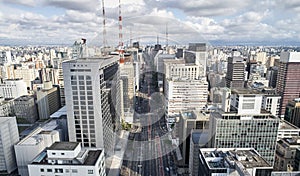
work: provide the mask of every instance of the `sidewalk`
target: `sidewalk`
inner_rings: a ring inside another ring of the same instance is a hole
[[[111,166],[107,169],[109,170],[107,174],[109,176],[118,176],[120,175],[120,171],[123,161],[123,159],[127,144],[128,140],[129,132],[127,131],[121,131],[121,134],[119,138],[118,137],[116,142],[115,149],[115,154],[111,157],[107,159],[113,160],[112,161]]]

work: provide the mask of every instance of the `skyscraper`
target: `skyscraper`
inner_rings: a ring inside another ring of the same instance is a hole
[[[286,107],[286,110],[284,118],[285,120],[297,126],[298,127],[300,127],[300,98],[296,98],[298,99],[294,99],[293,101],[289,101]]]
[[[280,107],[281,107],[279,115],[283,116],[285,114],[286,106],[288,103],[288,101],[300,97],[300,68],[299,70],[300,64],[300,52],[282,52],[280,58],[280,65],[278,69],[277,85],[276,90],[277,90],[277,94],[281,96],[282,97]]]
[[[226,80],[226,87],[231,88],[242,88],[244,87],[245,79],[245,63],[244,58],[240,57],[229,57],[228,60],[227,73],[225,78]]]
[[[118,96],[110,96],[112,86],[114,86],[112,81],[118,73],[119,66],[118,62],[119,58],[110,56],[105,58],[79,58],[81,59],[67,61],[62,63],[64,74],[64,81],[68,123],[69,139],[73,142],[81,142],[82,146],[87,147],[91,147],[104,148],[107,155],[114,151],[114,140],[115,139],[113,131],[114,130],[113,121],[118,121],[118,119],[113,119],[114,115],[110,105],[111,99]]]
[[[278,130],[280,120],[269,112],[261,109],[262,98],[263,94],[257,94],[254,90],[253,92],[246,89],[242,89],[240,90],[233,90],[231,95],[230,110],[225,107],[222,108],[228,112],[221,111],[217,112],[212,112],[210,118],[210,125],[209,129],[211,142],[211,147],[224,148],[254,148],[272,165],[274,161],[275,150]],[[226,103],[227,107],[229,105]]]
[[[262,113],[258,115],[249,115],[245,116],[243,115],[239,115],[233,112],[222,113],[216,112],[212,112],[210,119],[210,127],[211,147],[224,148],[236,147],[237,148],[254,148],[272,165],[274,161],[274,157],[275,153],[277,136],[279,123],[279,119],[269,113]]]

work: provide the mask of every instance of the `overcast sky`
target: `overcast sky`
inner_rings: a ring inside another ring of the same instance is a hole
[[[292,0],[216,0],[121,0],[122,7],[124,44],[129,43],[131,37],[133,41],[155,43],[158,35],[160,44],[166,44],[166,31],[168,31],[169,44],[185,44],[189,42],[211,42],[215,41],[235,43],[264,42],[276,42],[285,45],[299,41],[300,37],[300,0]],[[88,44],[102,45],[102,30],[103,32],[101,1],[97,0],[0,0],[0,44],[62,44],[71,45],[75,40],[86,37]],[[109,45],[118,45],[118,0],[104,0],[106,15],[106,29],[107,33],[106,38]]]

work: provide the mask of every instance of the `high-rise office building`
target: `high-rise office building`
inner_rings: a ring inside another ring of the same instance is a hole
[[[9,174],[14,171],[17,167],[16,162],[14,150],[14,145],[19,141],[19,137],[16,119],[15,117],[1,117],[0,120],[0,171],[4,171],[8,173]]]
[[[267,71],[267,76],[266,76],[269,81],[269,87],[271,87],[275,88],[276,86],[277,79],[278,73],[278,67],[274,66],[272,67],[270,67]]]
[[[37,92],[37,100],[36,100],[38,107],[39,119],[46,119],[50,118],[51,113],[52,114],[61,108],[59,89],[59,87],[57,86],[52,86],[52,83],[50,82],[44,82],[44,88],[38,91]]]
[[[239,148],[246,148],[250,147],[254,148],[272,165],[274,161],[275,150],[279,123],[279,119],[267,112],[262,112],[258,114],[254,115],[247,114],[241,115],[236,114],[238,113],[232,112],[223,113],[217,112],[211,113],[210,122],[211,147],[224,148],[236,147]]]
[[[189,160],[190,148],[191,132],[193,129],[202,130],[207,130],[209,126],[209,114],[202,113],[197,111],[185,111],[180,113],[180,117],[178,129],[178,133],[181,152],[182,150],[183,162],[188,165]]]
[[[17,118],[21,118],[25,120],[27,122],[34,123],[38,118],[38,113],[34,96],[24,95],[26,96],[17,97],[19,98],[14,99],[14,104],[13,106],[14,112]]]
[[[192,130],[191,132],[189,154],[189,174],[194,175],[200,175],[199,170],[199,154],[200,148],[206,148],[208,145],[208,130]]]
[[[239,148],[247,148],[249,147],[254,148],[272,165],[274,161],[274,157],[279,124],[280,120],[269,112],[261,108],[262,100],[263,95],[258,93],[258,91],[253,91],[245,89],[235,89],[231,91],[231,94],[225,90],[224,91],[226,99],[223,103],[223,111],[216,112],[212,112],[210,118],[210,129],[211,147],[224,148],[236,147]],[[227,101],[230,98],[231,100],[229,105]]]
[[[180,111],[181,111],[198,110],[196,111],[204,110],[207,103],[208,91],[208,84],[206,80],[189,80],[177,79],[179,80],[172,79],[168,79],[166,84],[165,86],[166,110],[166,115],[171,116],[175,115],[179,115]]]
[[[115,101],[111,100],[116,97],[116,94],[111,94],[111,91],[114,85],[113,82],[115,76],[118,76],[119,68],[118,57],[109,56],[105,58],[80,58],[80,59],[63,62],[64,80],[66,102],[68,123],[69,137],[70,141],[77,142],[81,142],[83,147],[99,147],[105,149],[105,153],[109,155],[113,152],[115,139],[113,129],[114,131],[113,121],[117,122],[119,121],[118,116],[114,116],[112,106]]]
[[[293,101],[289,101],[286,107],[286,110],[284,118],[285,120],[297,126],[298,127],[300,127],[300,98],[296,98],[298,99],[294,99]]]
[[[199,69],[199,73],[201,77],[205,77],[206,76],[207,62],[208,55],[206,43],[189,43],[189,47],[188,50],[185,50],[184,57],[186,63],[194,63],[199,66],[200,70]]]
[[[245,63],[244,58],[240,57],[229,57],[228,60],[227,73],[225,78],[226,80],[226,87],[231,88],[243,88],[245,83]]]
[[[300,82],[299,84],[300,76],[300,68],[299,70],[300,64],[300,52],[282,52],[280,56],[280,65],[278,69],[277,84],[277,85],[276,89],[278,94],[282,97],[280,107],[281,107],[280,112],[280,116],[284,116],[286,110],[286,106],[290,100],[300,97]]]

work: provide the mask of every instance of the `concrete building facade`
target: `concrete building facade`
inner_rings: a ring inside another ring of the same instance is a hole
[[[27,176],[29,175],[28,170],[28,164],[41,152],[47,147],[49,147],[54,143],[60,141],[60,136],[59,131],[52,129],[54,128],[39,127],[36,129],[27,136],[24,138],[14,146],[16,158],[18,169],[18,173],[22,176]]]
[[[45,87],[41,90],[37,91],[37,103],[38,107],[39,119],[48,119],[50,116],[52,114],[61,108],[60,97],[59,93],[59,89],[56,85],[56,87],[52,86],[52,83],[50,82],[45,83],[50,85],[44,86]]]
[[[0,120],[0,171],[3,172],[3,171],[9,174],[15,170],[17,169],[17,167],[15,155],[14,150],[14,146],[19,140],[19,136],[16,119],[15,117],[1,117]]]
[[[109,57],[107,58],[84,58],[63,62],[64,80],[66,103],[68,121],[69,139],[73,142],[81,142],[83,147],[91,147],[104,148],[105,154],[113,154],[115,139],[114,134],[113,119],[110,104],[110,100],[114,95],[110,95],[110,86],[112,86],[111,80],[119,70],[119,57]],[[121,119],[115,119],[115,121],[119,121]]]
[[[25,96],[27,95],[19,97],[15,99],[14,100],[14,112],[17,118],[21,118],[24,119],[30,123],[34,123],[38,118],[38,114],[35,100],[33,96]]]
[[[229,57],[228,60],[227,73],[225,78],[226,80],[226,87],[231,88],[243,88],[245,83],[245,77],[246,79],[245,72],[245,63],[244,58],[240,57]]]
[[[274,170],[279,171],[286,171],[297,170],[296,166],[295,168],[295,163],[296,149],[300,147],[300,138],[282,138],[284,139],[280,139],[277,143],[275,159],[274,166]]]
[[[179,79],[177,80],[173,79],[171,80],[167,80],[167,82],[165,86],[165,93],[166,111],[165,111],[167,116],[172,116],[180,113],[180,111],[184,111],[195,110],[197,111],[204,110],[207,103],[208,95],[208,85],[207,81],[203,80],[185,80]]]
[[[23,95],[27,95],[27,88],[25,82],[21,79],[8,79],[10,80],[5,80],[4,83],[0,84],[0,96],[4,97],[5,98],[15,98],[19,97]]]
[[[274,161],[275,151],[279,124],[280,120],[274,116],[267,112],[262,112],[259,114],[252,115],[250,114],[240,115],[235,112],[212,112],[210,118],[210,128],[209,126],[211,142],[211,147],[224,148],[236,147],[239,148],[255,148],[267,162],[268,161],[272,166]]]

